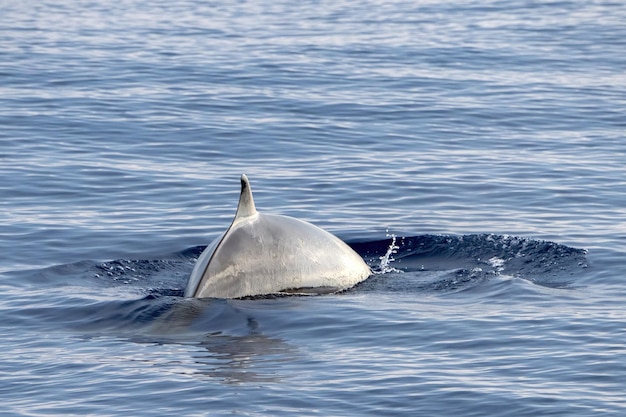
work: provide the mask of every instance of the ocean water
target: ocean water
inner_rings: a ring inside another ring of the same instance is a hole
[[[621,1],[461,1],[238,1],[8,1],[0,1],[0,414],[30,416],[220,416],[418,416],[581,416],[626,414],[626,6]],[[227,300],[182,298],[186,281],[200,250],[228,226],[236,210],[241,173],[249,175],[259,211],[298,217],[327,229],[353,246],[377,272],[366,281],[343,294]]]

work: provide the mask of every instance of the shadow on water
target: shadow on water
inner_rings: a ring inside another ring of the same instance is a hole
[[[262,329],[279,329],[290,324],[291,309],[307,311],[308,297],[266,297],[245,300],[187,299],[182,297],[187,278],[203,247],[195,247],[157,260],[116,260],[105,262],[85,261],[33,271],[15,271],[12,278],[19,282],[20,291],[13,302],[15,309],[5,316],[5,322],[42,331],[55,330],[76,332],[85,338],[111,337],[138,343],[185,346],[189,351],[197,374],[221,380],[225,383],[277,381],[281,379],[278,366],[299,356],[297,350],[279,337],[266,335]],[[366,259],[377,273],[347,293],[356,294],[396,293],[414,295],[417,303],[420,295],[452,294],[474,290],[478,297],[492,297],[495,291],[482,289],[497,278],[506,275],[538,287],[551,288],[569,288],[586,266],[586,251],[549,242],[498,235],[474,235],[458,236],[425,235],[352,243],[352,247]]]

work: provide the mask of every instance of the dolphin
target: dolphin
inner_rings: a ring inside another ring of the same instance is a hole
[[[291,217],[257,212],[247,175],[241,175],[241,190],[238,207],[233,221],[229,228],[206,248],[199,257],[189,278],[184,297],[207,298],[235,298],[282,293],[324,293],[345,290],[368,278],[372,271],[358,254],[337,237],[322,229],[307,222]]]

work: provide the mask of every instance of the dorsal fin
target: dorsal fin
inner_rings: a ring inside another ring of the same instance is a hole
[[[241,179],[241,190],[239,202],[236,214],[234,219],[236,220],[252,216],[257,213],[254,202],[250,185],[247,176],[244,174],[242,174]]]

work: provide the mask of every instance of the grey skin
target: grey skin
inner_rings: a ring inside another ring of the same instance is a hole
[[[248,179],[242,174],[239,203],[235,217],[229,228],[206,248],[198,259],[189,279],[185,292],[185,297],[207,298],[236,298],[285,292],[324,292],[345,290],[368,278],[372,272],[362,258],[340,239],[318,227],[307,222],[286,216],[257,213]]]

